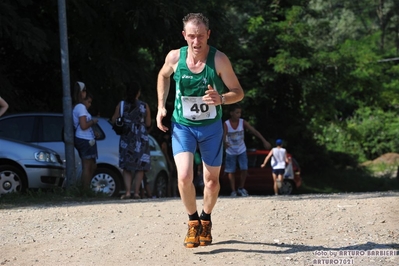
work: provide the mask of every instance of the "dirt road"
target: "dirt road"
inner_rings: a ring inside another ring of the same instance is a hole
[[[180,199],[161,199],[73,203],[0,209],[0,265],[35,265],[39,266],[58,265],[256,265],[399,265],[399,192],[376,193],[312,195],[249,197],[241,198],[220,197],[212,215],[213,225],[213,245],[186,250],[182,245],[187,226],[187,218]],[[198,208],[201,209],[201,201],[198,197]]]

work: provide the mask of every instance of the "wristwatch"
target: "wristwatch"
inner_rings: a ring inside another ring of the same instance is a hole
[[[221,105],[224,105],[225,103],[225,97],[222,93],[220,96],[221,100]]]

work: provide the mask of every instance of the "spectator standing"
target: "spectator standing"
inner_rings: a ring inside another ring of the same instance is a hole
[[[276,147],[271,150],[265,159],[261,166],[263,169],[270,158],[271,158],[272,174],[274,182],[274,187],[273,185],[275,195],[278,195],[278,191],[282,184],[283,180],[283,176],[285,172],[286,164],[290,163],[289,162],[289,159],[286,152],[286,149],[282,147],[283,142],[281,139],[277,139],[276,142]]]
[[[0,98],[0,117],[6,112],[9,106],[7,102],[1,97]]]
[[[123,171],[123,176],[125,187],[125,194],[121,196],[121,199],[127,199],[131,198],[131,190],[133,175],[135,172],[135,178],[134,199],[140,199],[140,187],[142,183],[144,172],[149,170],[151,165],[150,156],[150,152],[149,137],[147,129],[151,127],[151,114],[148,104],[140,100],[141,87],[137,82],[133,82],[126,87],[126,98],[124,102],[123,115],[124,124],[126,132],[120,136],[119,149],[119,166]],[[120,104],[119,102],[112,117],[112,123],[115,123],[116,119],[120,116]]]
[[[172,117],[172,147],[178,175],[178,187],[182,201],[188,215],[188,231],[184,240],[184,246],[189,248],[208,245],[212,243],[211,227],[212,229],[211,213],[216,203],[220,189],[219,176],[223,153],[222,141],[223,129],[221,118],[222,114],[222,104],[231,104],[242,100],[244,93],[228,57],[223,53],[207,43],[210,36],[209,21],[202,13],[190,13],[183,18],[183,29],[182,34],[188,45],[169,52],[159,73],[157,85],[158,100],[157,127],[162,131],[166,132],[169,128],[163,125],[162,119],[168,114],[165,105],[169,93],[171,76],[176,80],[176,89],[174,109]],[[204,173],[204,182],[203,209],[201,215],[197,215],[196,194],[193,182],[193,170],[194,154],[198,144],[201,153]],[[223,93],[226,86],[229,92]]]
[[[270,149],[271,145],[258,131],[245,120],[241,118],[242,109],[239,104],[234,104],[230,106],[230,118],[224,122],[224,145],[226,149],[225,166],[225,171],[228,175],[231,188],[231,196],[235,197],[236,195],[244,196],[248,196],[248,191],[244,188],[247,174],[248,166],[247,150],[244,139],[245,130],[249,131],[261,140],[265,149]],[[235,182],[236,184],[235,176],[236,168],[237,162],[241,170],[238,189],[236,191]]]
[[[74,145],[78,152],[82,162],[82,184],[84,188],[89,189],[90,187],[91,180],[97,167],[96,163],[96,159],[98,158],[97,148],[97,144],[95,138],[95,134],[93,128],[93,126],[98,123],[98,119],[92,117],[88,110],[92,104],[93,96],[86,92],[86,87],[81,81],[77,85],[79,92],[75,95],[81,95],[76,99],[80,102],[75,105],[73,109],[73,121],[75,130]]]

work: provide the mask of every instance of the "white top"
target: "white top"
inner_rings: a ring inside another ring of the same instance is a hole
[[[225,152],[231,155],[237,155],[241,154],[246,151],[246,146],[244,140],[244,124],[243,119],[239,119],[238,125],[236,129],[234,129],[231,125],[230,120],[226,120],[225,123],[227,126],[226,142],[230,145],[228,147]]]
[[[272,149],[273,154],[271,160],[271,165],[273,169],[285,169],[286,163],[285,159],[286,155],[286,149],[277,147]]]
[[[87,110],[85,105],[81,103],[79,103],[74,107],[73,112],[73,121],[74,127],[76,130],[75,136],[79,138],[84,139],[90,140],[95,138],[94,132],[92,128],[91,127],[85,130],[83,130],[80,126],[79,122],[79,118],[83,116],[86,116],[86,120],[87,122],[93,119],[91,115]]]

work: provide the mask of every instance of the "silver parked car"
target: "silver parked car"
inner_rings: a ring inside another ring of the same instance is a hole
[[[62,187],[65,179],[64,176],[65,168],[59,155],[54,151],[50,149],[36,145],[0,137],[0,195],[3,194],[13,192],[22,192],[28,189],[49,189],[58,187]]]
[[[63,136],[64,118],[62,113],[21,113],[19,114],[8,115],[0,118],[0,137],[3,136],[26,142],[33,143],[55,150],[60,155],[62,160],[65,161],[65,145],[63,141]],[[99,135],[97,142],[98,152],[97,169],[91,183],[93,190],[105,193],[111,196],[117,196],[124,191],[124,186],[122,172],[119,166],[119,136],[112,130],[112,126],[109,119],[98,117],[98,123],[93,128]],[[151,189],[152,195],[158,197],[166,197],[169,173],[166,160],[162,151],[156,140],[150,136],[151,159],[151,169],[146,174],[147,180]],[[80,177],[81,171],[81,161],[75,148],[75,166],[76,172]]]

